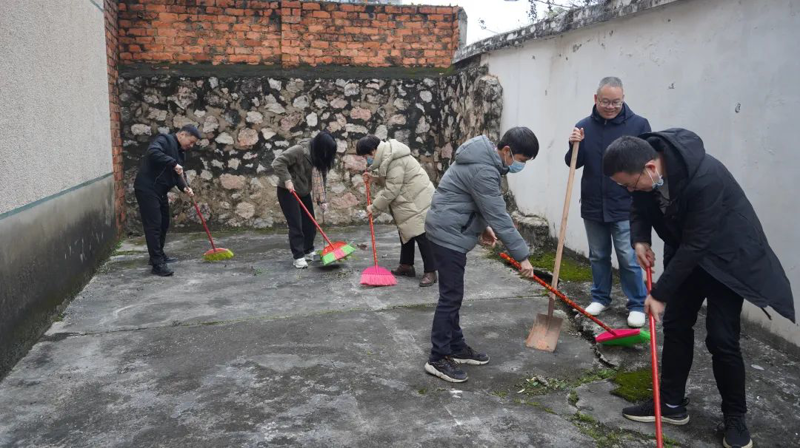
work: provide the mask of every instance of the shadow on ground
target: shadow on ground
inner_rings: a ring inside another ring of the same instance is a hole
[[[180,258],[172,278],[153,277],[146,268],[146,251],[141,240],[126,241],[39,342],[0,385],[0,446],[403,446],[443,446],[630,447],[654,445],[651,426],[623,420],[619,410],[628,403],[613,392],[621,384],[633,389],[628,398],[648,393],[618,374],[647,368],[648,348],[598,348],[590,341],[595,327],[561,308],[558,312],[568,316],[555,354],[527,350],[523,342],[535,315],[548,307],[541,289],[523,280],[480,249],[470,253],[462,321],[469,344],[492,355],[490,365],[467,368],[471,380],[455,386],[427,375],[422,370],[429,348],[430,325],[437,296],[436,288],[419,288],[414,279],[400,278],[396,288],[366,288],[359,285],[360,272],[372,263],[370,250],[360,249],[344,264],[298,271],[292,268],[285,234],[244,232],[219,234],[219,244],[235,251],[235,259],[213,264],[199,261],[207,245],[203,234],[171,235],[167,253]],[[796,446],[800,441],[798,375],[795,360],[746,335],[743,342],[748,372],[749,417],[756,446]],[[719,404],[708,355],[703,346],[703,331],[698,328],[695,364],[689,389],[692,421],[685,427],[666,427],[669,446],[704,447],[722,446],[716,428]],[[390,227],[377,228],[381,265],[393,268],[400,253],[396,232]],[[332,235],[366,248],[370,234],[363,229],[336,229]],[[616,327],[624,325],[624,306],[619,299],[606,318]],[[564,285],[573,297],[585,303],[589,285],[578,282]]]

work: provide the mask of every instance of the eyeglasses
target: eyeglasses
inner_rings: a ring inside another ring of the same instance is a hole
[[[639,173],[639,175],[636,180],[633,184],[633,186],[628,185],[620,183],[616,183],[620,186],[625,188],[630,191],[632,191],[636,190],[636,186],[637,186],[641,177],[644,172],[644,169],[643,171]]]
[[[622,100],[615,100],[613,101],[605,100],[606,99],[599,101],[600,105],[604,107],[608,107],[619,108],[622,106],[623,102]]]

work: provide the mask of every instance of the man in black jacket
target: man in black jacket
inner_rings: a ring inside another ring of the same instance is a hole
[[[751,447],[752,443],[745,421],[745,368],[739,345],[741,312],[744,298],[763,309],[768,306],[794,322],[795,314],[791,286],[779,261],[770,247],[755,211],[739,185],[723,164],[705,152],[702,140],[693,132],[683,129],[670,129],[637,137],[622,137],[610,145],[603,159],[603,172],[632,192],[631,235],[639,264],[649,270],[656,259],[651,247],[651,229],[655,229],[665,244],[664,271],[645,302],[645,311],[653,314],[659,321],[662,311],[664,332],[661,384],[662,422],[683,425],[689,421],[685,388],[692,362],[694,338],[693,328],[703,301],[707,298],[706,345],[712,356],[713,371],[722,400],[725,427],[723,445],[727,447]],[[654,404],[651,400],[641,405],[625,408],[622,415],[635,421],[654,422]]]
[[[581,215],[584,221],[588,242],[593,281],[591,293],[592,301],[586,311],[597,316],[611,303],[612,271],[612,241],[619,264],[620,281],[623,292],[628,298],[628,325],[632,327],[642,327],[646,321],[643,309],[646,293],[642,279],[642,272],[636,261],[634,251],[630,243],[630,232],[629,217],[631,202],[630,194],[602,173],[602,160],[604,152],[610,143],[624,135],[638,135],[651,130],[648,120],[635,114],[624,101],[624,93],[621,79],[614,77],[607,77],[602,79],[594,97],[595,104],[590,115],[577,123],[569,139],[571,146],[564,159],[568,167],[572,157],[572,143],[580,142],[576,167],[583,168],[581,184]]]
[[[194,196],[193,192],[185,182],[183,174],[183,165],[185,161],[185,151],[191,148],[201,136],[198,129],[191,125],[186,125],[176,133],[159,135],[151,143],[143,159],[134,184],[135,195],[138,202],[153,274],[161,276],[170,276],[174,271],[166,264],[175,260],[166,256],[163,250],[170,219],[167,192],[176,186],[183,192],[190,196]]]

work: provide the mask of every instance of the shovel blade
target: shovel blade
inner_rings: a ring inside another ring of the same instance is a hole
[[[561,318],[545,314],[538,314],[536,318],[533,326],[526,340],[526,347],[533,348],[541,351],[554,352],[556,348],[560,334],[562,324],[563,320]]]

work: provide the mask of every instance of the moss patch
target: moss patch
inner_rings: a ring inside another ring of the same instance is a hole
[[[541,376],[535,376],[528,378],[522,383],[520,392],[529,395],[540,395],[552,392],[575,388],[581,385],[598,381],[613,377],[617,372],[613,369],[588,370],[576,378],[563,379],[557,378],[549,378]]]
[[[582,433],[592,438],[595,442],[595,446],[599,448],[620,448],[630,446],[632,442],[641,442],[654,439],[654,436],[649,436],[633,431],[615,428],[611,428],[599,422],[591,416],[577,412],[570,420]],[[664,445],[671,448],[679,446],[676,441],[664,437]]]
[[[652,374],[650,369],[644,369],[626,372],[619,372],[611,379],[618,387],[611,392],[613,394],[633,403],[640,402],[648,399],[653,396],[652,383]]]
[[[592,282],[591,266],[587,263],[578,261],[566,256],[562,257],[561,266],[559,274],[559,279],[564,281],[577,282]],[[552,271],[555,265],[555,252],[542,252],[533,255],[529,259],[532,265],[536,268]]]

